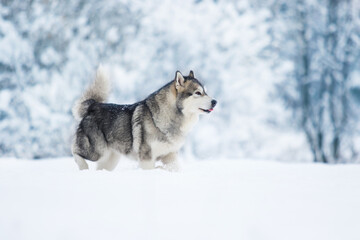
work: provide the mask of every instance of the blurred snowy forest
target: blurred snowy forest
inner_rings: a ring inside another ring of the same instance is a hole
[[[360,140],[360,65],[360,0],[290,0],[258,0],[252,1],[212,0],[175,1],[165,0],[142,1],[124,0],[88,1],[52,0],[1,0],[0,11],[0,156],[13,156],[21,158],[44,158],[70,155],[70,143],[76,124],[70,111],[74,102],[90,81],[98,64],[102,63],[109,73],[113,86],[110,102],[121,103],[131,103],[142,99],[172,79],[177,69],[186,74],[193,69],[197,78],[206,84],[208,93],[218,100],[219,105],[213,113],[202,117],[191,133],[182,152],[183,157],[210,158],[224,157],[235,158],[261,158],[291,161],[344,162],[359,162]]]

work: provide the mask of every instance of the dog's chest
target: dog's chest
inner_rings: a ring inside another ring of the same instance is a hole
[[[164,134],[164,138],[167,140],[161,139],[163,140],[157,139],[150,142],[151,149],[152,157],[156,159],[158,157],[166,155],[170,153],[177,152],[183,146],[185,139],[185,137],[187,134],[198,120],[198,116],[194,114],[195,115],[190,115],[186,117],[180,126],[171,126],[171,128],[178,128],[179,130],[178,132],[170,134]],[[166,126],[165,126],[161,129],[166,129],[170,127]],[[162,124],[158,124],[158,126],[160,125]]]
[[[159,141],[155,141],[151,143],[151,150],[153,158],[156,158],[161,156],[166,155],[173,152],[177,152],[182,146],[184,142],[184,138],[179,138],[175,140],[170,142]]]

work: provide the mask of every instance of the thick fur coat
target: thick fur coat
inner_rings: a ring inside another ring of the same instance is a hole
[[[207,95],[202,84],[195,78],[192,70],[188,76],[183,76],[180,72],[176,72],[174,79],[142,101],[129,105],[123,105],[104,103],[108,97],[110,86],[109,81],[103,69],[99,67],[94,81],[75,105],[73,109],[73,115],[79,122],[72,146],[72,152],[79,169],[88,169],[88,163],[84,160],[97,161],[97,169],[114,170],[122,154],[139,160],[140,167],[144,169],[151,169],[155,167],[155,161],[161,160],[165,168],[172,171],[178,170],[177,153],[182,146],[188,133],[198,120],[200,114],[212,112],[217,102]]]

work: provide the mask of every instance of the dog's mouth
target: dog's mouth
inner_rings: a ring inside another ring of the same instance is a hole
[[[213,108],[207,109],[198,108],[200,109],[200,110],[206,113],[209,113],[213,111]]]

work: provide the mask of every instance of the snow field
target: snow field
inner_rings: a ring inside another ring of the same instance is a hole
[[[114,172],[98,171],[79,171],[71,158],[34,161],[0,159],[0,239],[138,239],[246,239],[250,240],[325,239],[360,239],[360,165],[290,164],[250,160],[225,160],[190,162],[184,162],[182,172],[172,173],[159,169],[146,171],[138,169],[135,163],[123,160]]]

